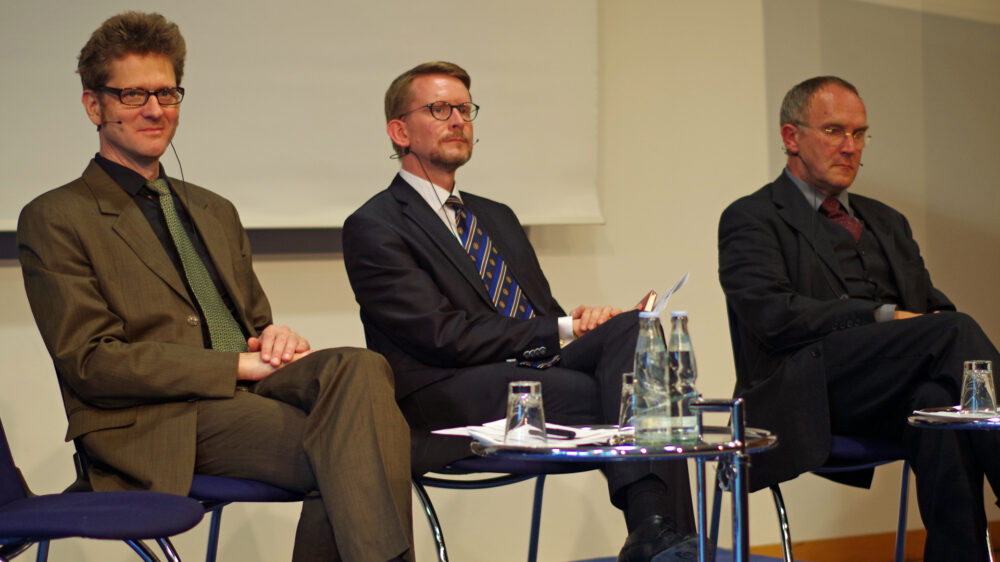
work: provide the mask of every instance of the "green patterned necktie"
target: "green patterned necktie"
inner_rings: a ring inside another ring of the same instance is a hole
[[[247,344],[242,331],[225,304],[207,269],[192,244],[177,213],[169,187],[165,179],[159,178],[145,185],[160,195],[159,201],[170,233],[181,260],[185,275],[190,286],[207,322],[213,350],[232,352],[247,352]]]

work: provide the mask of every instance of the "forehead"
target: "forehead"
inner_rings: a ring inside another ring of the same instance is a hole
[[[152,89],[167,86],[172,86],[176,85],[174,70],[169,58],[164,55],[155,53],[129,53],[119,58],[113,59],[109,66],[108,85],[116,87],[143,87]]]
[[[815,125],[834,123],[858,126],[866,124],[866,109],[860,97],[844,87],[837,85],[828,85],[815,92],[811,98],[809,108],[809,120]]]
[[[430,74],[414,77],[411,88],[411,95],[414,100],[421,103],[427,103],[440,100],[444,100],[454,103],[471,101],[471,95],[461,80],[452,76],[441,74]]]

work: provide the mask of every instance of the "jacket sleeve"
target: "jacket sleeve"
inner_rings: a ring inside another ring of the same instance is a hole
[[[416,241],[412,232],[405,232],[385,219],[365,212],[358,212],[347,219],[343,231],[343,241],[345,266],[364,321],[386,335],[401,350],[424,364],[439,367],[457,367],[516,359],[536,359],[555,354],[559,348],[557,316],[537,316],[531,319],[514,319],[501,316],[484,303],[472,305],[478,297],[449,262],[427,238]],[[460,294],[446,294],[445,285]],[[538,350],[547,350],[544,356],[537,356]]]
[[[88,404],[103,408],[120,408],[159,402],[232,396],[235,388],[238,354],[204,350],[199,329],[190,319],[198,314],[187,301],[174,293],[139,260],[130,247],[99,222],[108,218],[81,210],[70,200],[40,197],[23,209],[18,222],[18,247],[25,287],[33,315],[63,384]],[[249,293],[253,302],[247,312],[255,324],[270,322],[266,301],[254,277]],[[249,260],[237,267],[250,268]],[[254,275],[250,269],[237,275]]]

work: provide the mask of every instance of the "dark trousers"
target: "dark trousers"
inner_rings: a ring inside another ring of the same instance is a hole
[[[631,372],[638,329],[637,312],[627,312],[617,316],[562,349],[559,366],[543,369],[523,367],[513,361],[456,369],[453,376],[428,386],[405,398],[400,404],[413,429],[413,466],[415,472],[425,472],[469,455],[469,440],[464,438],[451,438],[429,435],[430,430],[484,423],[505,417],[507,386],[510,381],[524,380],[541,381],[546,421],[569,425],[616,424],[618,420],[622,373]],[[664,462],[628,462],[608,463],[602,470],[607,478],[611,502],[622,510],[625,506],[624,488],[648,475],[657,478],[667,486],[672,500],[671,511],[682,532],[694,532],[694,521],[687,467],[683,461]]]
[[[920,513],[928,533],[924,556],[927,561],[986,560],[986,519],[982,501],[984,474],[996,494],[1000,486],[1000,435],[990,431],[967,431],[913,428],[906,423],[907,416],[915,409],[959,404],[964,360],[992,359],[995,372],[1000,368],[1000,355],[976,322],[963,313],[943,312],[911,319],[888,322],[833,333],[824,339],[824,362],[827,375],[832,432],[846,435],[867,435],[900,440],[915,474]]]
[[[394,401],[392,373],[384,358],[366,350],[342,348],[318,351],[284,367],[251,387],[249,392],[237,392],[232,399],[199,401],[196,473],[245,478],[271,483],[292,491],[309,494],[304,501],[296,533],[293,561],[365,560],[383,562],[405,553],[412,560],[411,503],[408,428]]]

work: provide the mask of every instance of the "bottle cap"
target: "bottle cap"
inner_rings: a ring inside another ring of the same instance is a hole
[[[671,317],[674,318],[683,317],[687,317],[688,315],[687,311],[674,311],[671,313]]]
[[[655,312],[649,311],[640,311],[639,313],[639,317],[642,318],[659,318],[660,314]]]

